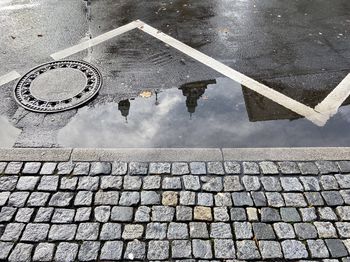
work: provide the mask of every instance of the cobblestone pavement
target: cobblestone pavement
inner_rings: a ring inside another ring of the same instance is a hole
[[[170,260],[186,261],[213,260],[221,261],[270,259],[277,261],[285,260],[350,261],[350,162],[317,161],[313,162],[226,162],[157,163],[85,162],[78,163],[0,162],[0,260],[11,261],[90,261],[137,260],[141,261]]]

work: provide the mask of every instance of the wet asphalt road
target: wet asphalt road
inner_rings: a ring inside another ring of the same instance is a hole
[[[51,0],[1,0],[0,5],[0,76],[14,69],[22,74],[37,65],[51,60],[51,54],[104,33],[134,20],[139,19],[235,69],[299,101],[311,106],[317,105],[350,72],[350,2],[346,0],[270,0],[260,1],[228,0],[174,1],[126,0],[122,1],[104,0],[93,1]],[[140,91],[146,89],[179,87],[185,83],[218,78],[219,74],[145,34],[132,31],[74,55],[68,59],[82,59],[96,65],[103,74],[104,84],[98,97],[89,106],[108,101],[118,101],[137,96]],[[23,132],[16,138],[16,146],[57,146],[56,136],[57,131],[68,124],[78,110],[49,115],[33,113],[18,107],[12,96],[13,81],[0,88],[0,114]]]

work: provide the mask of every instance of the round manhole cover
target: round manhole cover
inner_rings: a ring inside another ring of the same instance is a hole
[[[41,65],[31,70],[20,79],[15,88],[14,95],[17,102],[23,107],[32,111],[50,113],[68,110],[76,107],[92,99],[98,92],[102,84],[102,78],[100,72],[93,66],[85,62],[79,61],[57,61]]]

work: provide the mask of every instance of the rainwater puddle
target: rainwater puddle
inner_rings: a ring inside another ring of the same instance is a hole
[[[342,107],[339,113],[335,116],[323,127],[319,127],[290,111],[226,78],[217,78],[219,79],[186,84],[180,88],[161,90],[153,89],[142,92],[141,96],[128,98],[118,103],[105,103],[79,109],[79,111],[65,127],[59,131],[57,140],[59,145],[65,147],[213,147],[288,147],[311,146],[350,146],[350,138],[347,134],[350,126],[349,107]]]

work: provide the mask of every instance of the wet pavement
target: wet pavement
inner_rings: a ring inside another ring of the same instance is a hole
[[[71,56],[66,59],[86,60],[98,68],[102,73],[104,84],[99,94],[93,101],[78,109],[55,114],[40,114],[27,111],[16,104],[12,92],[15,80],[0,87],[0,123],[4,133],[0,141],[0,147],[14,146],[24,147],[206,147],[343,146],[350,146],[350,140],[345,136],[349,125],[347,100],[335,116],[323,127],[318,127],[294,113],[222,76],[213,70],[146,34],[138,31],[132,31]],[[313,107],[322,101],[350,71],[350,40],[349,36],[350,18],[350,2],[345,0],[327,1],[230,1],[226,0],[210,1],[73,1],[15,1],[7,0],[0,3],[1,62],[0,76],[14,70],[22,74],[42,63],[52,61],[51,54],[94,37],[135,20],[139,19],[190,46],[298,101]]]

